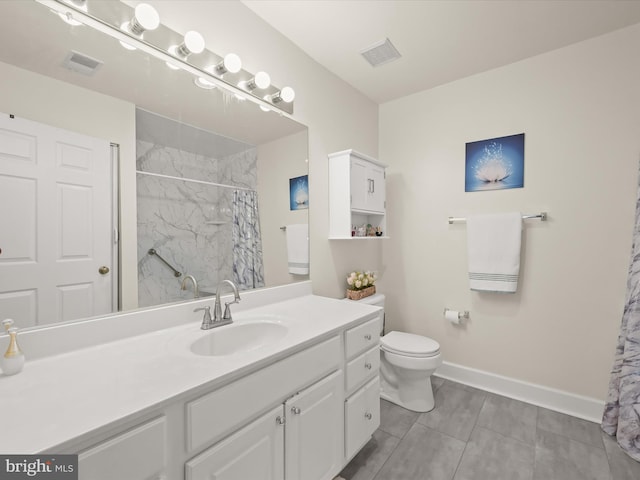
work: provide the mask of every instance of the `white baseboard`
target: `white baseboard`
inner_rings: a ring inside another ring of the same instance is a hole
[[[467,385],[514,399],[597,423],[601,422],[605,402],[599,400],[531,383],[455,364],[444,361],[434,374],[435,376]]]

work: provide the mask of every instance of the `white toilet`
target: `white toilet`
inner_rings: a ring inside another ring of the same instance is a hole
[[[381,366],[380,364],[381,398],[413,411],[420,412],[426,412],[432,410],[435,404],[430,376],[442,363],[439,344],[434,340],[424,336],[396,331],[392,331],[381,337],[380,344]],[[381,294],[376,294],[359,301],[368,304],[384,307],[385,296]]]

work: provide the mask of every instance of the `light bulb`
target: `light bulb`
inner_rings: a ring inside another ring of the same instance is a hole
[[[194,81],[195,85],[199,87],[205,89],[213,89],[217,86],[208,79],[203,77],[197,77]],[[209,73],[213,74],[214,68],[214,66],[209,66],[204,69],[207,73]]]
[[[263,111],[265,112],[269,112],[273,110],[272,109],[265,105],[261,104],[259,104],[259,108]],[[270,103],[271,99],[270,95],[266,95],[262,98],[266,101]]]
[[[209,90],[212,89],[216,88],[216,85],[209,81],[209,80],[202,77],[197,77],[194,81],[195,85],[203,89]]]
[[[142,3],[135,7],[135,13],[131,23],[132,33],[139,35],[146,30],[155,30],[159,25],[160,21],[158,12],[150,5]],[[138,28],[143,30],[139,33],[135,33]]]
[[[203,36],[199,33],[195,31],[188,31],[184,37],[184,45],[188,51],[187,55],[190,53],[199,54],[204,50],[205,46],[205,42]]]
[[[265,89],[269,87],[271,82],[270,77],[266,72],[262,71],[259,71],[255,76],[253,82],[256,86],[256,87],[261,89]]]
[[[120,29],[142,40],[143,39],[143,35],[146,30],[155,30],[159,25],[159,16],[156,10],[152,6],[143,3],[136,6],[133,18],[128,22],[123,23]],[[129,50],[136,50],[136,48],[125,41],[120,41],[120,44],[125,48]]]
[[[242,67],[242,63],[240,57],[233,53],[229,53],[224,57],[223,61],[218,64],[216,68],[219,74],[221,75],[228,72],[232,73],[236,73],[240,71]]]
[[[290,103],[294,100],[295,96],[295,91],[289,86],[284,87],[278,92],[271,97],[272,103],[278,103],[282,101],[286,103]]]

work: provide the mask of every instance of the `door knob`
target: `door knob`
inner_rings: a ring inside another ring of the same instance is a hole
[[[101,266],[98,270],[101,275],[106,275],[111,270],[106,266]]]

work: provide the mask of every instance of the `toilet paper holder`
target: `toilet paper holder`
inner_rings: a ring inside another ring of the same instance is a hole
[[[468,320],[470,316],[470,315],[469,311],[461,311],[463,312],[458,311],[458,312],[445,308],[443,314],[446,319],[447,315],[447,312],[456,313],[457,313],[457,316],[458,320]]]

